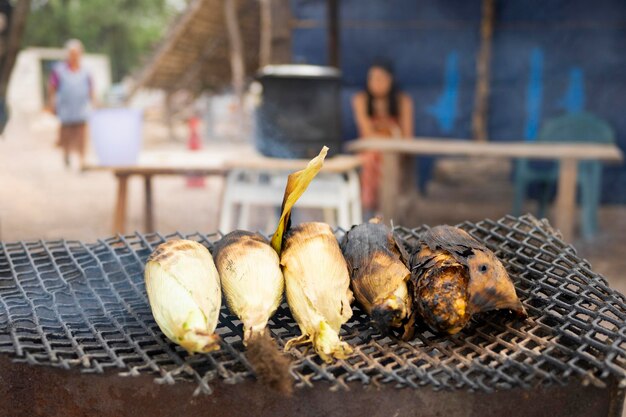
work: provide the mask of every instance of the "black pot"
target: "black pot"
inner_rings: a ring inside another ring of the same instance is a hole
[[[317,155],[323,146],[329,146],[329,155],[338,154],[341,149],[340,86],[341,73],[336,68],[307,65],[277,65],[265,67],[259,71],[257,78],[262,86],[261,101],[256,112],[255,146],[258,151],[265,156],[284,158],[311,158]]]

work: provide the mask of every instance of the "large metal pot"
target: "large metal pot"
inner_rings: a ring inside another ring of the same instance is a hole
[[[335,68],[309,65],[274,65],[265,67],[258,72],[258,79],[262,86],[261,99],[256,112],[255,144],[258,151],[267,156],[285,158],[310,158],[318,154],[324,144],[330,148],[329,154],[339,153],[341,146],[340,103],[340,71]]]

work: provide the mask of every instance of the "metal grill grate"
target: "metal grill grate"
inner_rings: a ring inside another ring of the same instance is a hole
[[[467,222],[459,225],[495,251],[508,270],[530,317],[524,322],[513,320],[504,313],[491,313],[475,319],[466,329],[454,336],[436,335],[424,328],[418,329],[416,339],[409,343],[382,336],[369,326],[367,316],[355,306],[353,319],[343,327],[342,336],[356,349],[353,356],[329,365],[323,363],[314,353],[293,349],[293,374],[300,386],[310,386],[321,380],[330,381],[335,388],[345,388],[353,380],[365,384],[419,387],[429,385],[435,388],[463,388],[486,391],[502,388],[529,387],[539,384],[564,384],[571,376],[601,386],[609,375],[626,382],[626,302],[623,296],[610,289],[604,279],[591,271],[589,264],[577,256],[573,248],[563,243],[549,225],[530,216],[518,218],[506,217],[498,221]],[[217,377],[233,384],[252,375],[241,340],[242,326],[223,306],[217,331],[223,339],[221,351],[191,357],[164,337],[154,321],[148,304],[143,281],[143,266],[150,252],[164,240],[175,237],[194,239],[210,247],[219,238],[218,234],[171,235],[135,234],[86,244],[76,241],[22,242],[0,244],[0,353],[8,354],[17,361],[67,368],[79,367],[86,372],[103,372],[110,368],[129,376],[143,372],[154,373],[160,382],[173,383],[180,379],[196,380],[199,392],[211,392],[210,381]],[[280,345],[300,332],[284,303],[270,322],[271,331]],[[409,249],[414,246],[423,228],[412,230],[400,227],[396,230]]]

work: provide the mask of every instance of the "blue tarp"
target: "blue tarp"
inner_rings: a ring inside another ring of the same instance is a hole
[[[550,0],[496,0],[496,23],[493,44],[489,129],[491,141],[534,140],[541,124],[547,119],[568,112],[589,111],[608,121],[615,130],[619,145],[626,153],[626,120],[624,116],[626,99],[626,2],[622,0]],[[482,1],[476,0],[439,0],[435,1],[397,0],[340,0],[341,30],[341,67],[343,74],[342,110],[344,136],[347,140],[356,136],[350,105],[350,97],[364,86],[367,67],[377,57],[385,57],[394,63],[397,79],[402,89],[412,96],[415,104],[415,129],[418,136],[471,138],[471,115],[473,107]],[[291,0],[294,17],[309,24],[295,27],[293,34],[293,56],[295,61],[321,65],[327,65],[326,0]],[[626,203],[626,166],[607,166],[604,171],[603,201],[613,203]]]

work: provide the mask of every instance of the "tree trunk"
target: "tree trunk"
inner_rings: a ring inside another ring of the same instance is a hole
[[[490,69],[493,32],[495,17],[495,0],[483,0],[482,7],[481,32],[481,43],[477,59],[477,76],[474,111],[472,117],[472,129],[474,140],[481,142],[488,141],[488,118]]]
[[[245,70],[242,39],[237,13],[237,7],[236,0],[225,0],[225,18],[229,40],[230,52],[230,59],[233,89],[237,99],[238,125],[243,135],[244,116],[243,99],[244,92]]]
[[[20,46],[22,37],[26,24],[28,14],[30,10],[30,0],[21,0],[16,2],[11,14],[7,23],[7,33],[3,35],[5,42],[5,48],[1,51],[0,60],[1,65],[0,70],[0,98],[4,98],[6,94],[10,77]]]
[[[245,71],[242,38],[237,13],[237,9],[236,0],[225,0],[225,17],[228,35],[230,50],[230,63],[231,67],[233,87],[238,98],[242,98],[243,94]]]
[[[173,97],[174,91],[171,90],[166,92],[165,101],[165,122],[167,129],[168,139],[173,142],[177,141],[175,130],[174,121],[174,112]]]
[[[271,43],[270,64],[286,64],[292,62],[292,46],[291,42],[292,32],[292,18],[290,0],[269,0],[271,5]]]
[[[273,24],[272,19],[272,0],[260,0],[260,34],[259,57],[259,66],[263,67],[271,63],[272,49],[272,28]]]
[[[339,0],[327,0],[328,49],[328,65],[339,68],[340,64],[339,25]]]

